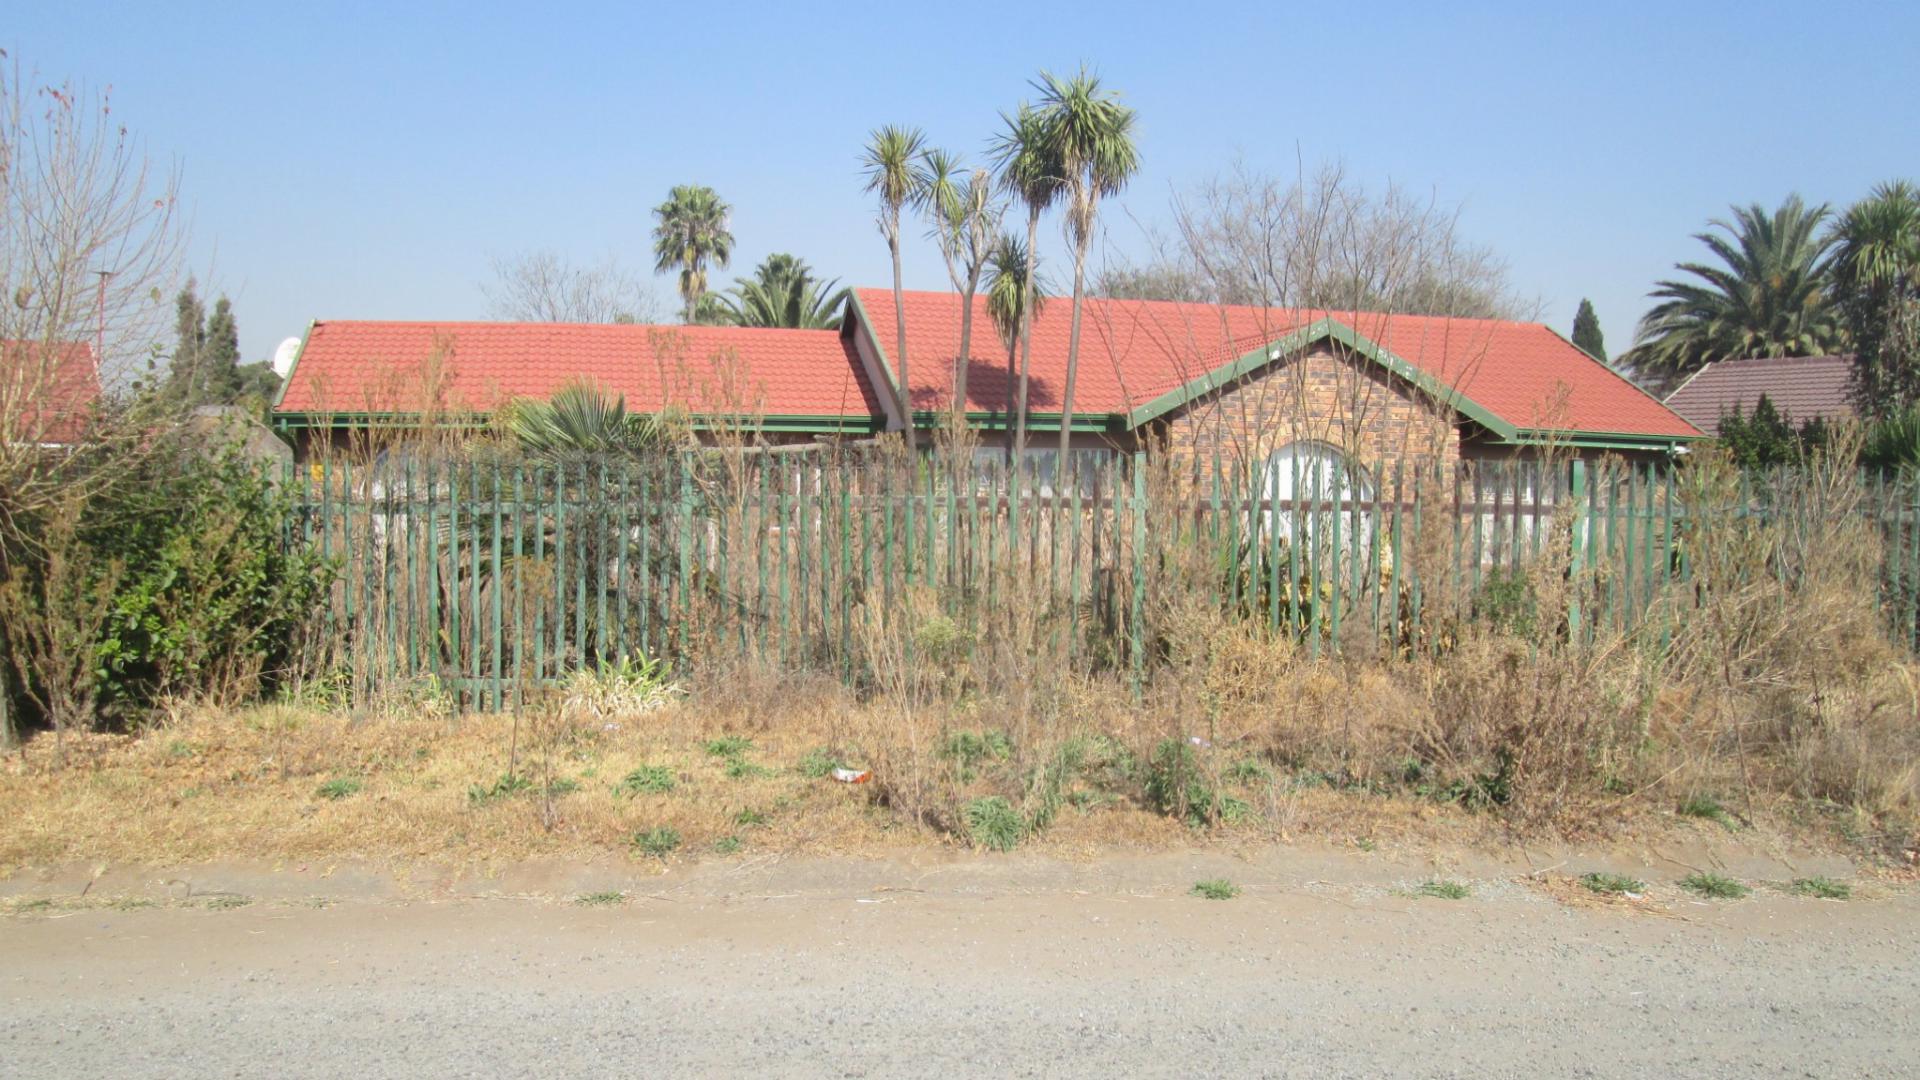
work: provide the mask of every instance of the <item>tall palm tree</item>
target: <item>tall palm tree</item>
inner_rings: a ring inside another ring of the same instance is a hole
[[[1027,247],[1016,234],[1005,233],[999,236],[988,252],[986,273],[987,309],[1007,358],[1007,413],[1014,416],[1013,390],[1015,383],[1016,352],[1021,341],[1029,299],[1037,310],[1044,305],[1044,283],[1036,283],[1031,291],[1028,287],[1031,273],[1037,269],[1037,261],[1029,260]]]
[[[1733,208],[1733,220],[1715,219],[1695,238],[1707,246],[1719,264],[1683,263],[1675,267],[1692,278],[1660,281],[1648,296],[1661,301],[1641,319],[1635,346],[1620,358],[1624,366],[1670,379],[1688,374],[1717,359],[1818,355],[1843,347],[1846,339],[1826,290],[1833,241],[1819,232],[1830,211],[1826,205],[1808,208],[1796,194],[1770,213],[1758,204]]]
[[[738,279],[728,293],[713,297],[714,303],[700,312],[702,320],[734,326],[813,329],[839,329],[840,310],[850,290],[836,287],[838,280],[820,281],[805,261],[785,252],[769,255],[755,270],[752,277]]]
[[[1006,129],[993,139],[992,152],[999,169],[999,183],[1002,189],[1021,201],[1027,209],[1028,219],[1024,249],[1025,265],[1021,283],[1025,294],[1018,313],[1021,354],[1015,414],[1014,453],[1017,459],[1025,451],[1032,317],[1038,312],[1033,296],[1036,281],[1037,233],[1040,216],[1060,198],[1065,188],[1064,168],[1058,159],[1046,117],[1024,102],[1013,114],[1001,114]]]
[[[730,208],[710,186],[678,185],[671,189],[667,200],[653,210],[657,220],[653,235],[656,272],[679,271],[678,290],[684,303],[684,322],[695,323],[700,298],[706,293],[707,268],[710,264],[723,269],[729,265],[734,238],[729,230]]]
[[[974,298],[987,264],[1005,206],[994,197],[992,176],[988,170],[976,169],[965,175],[959,157],[941,149],[924,153],[922,171],[926,206],[933,232],[952,284],[962,297],[960,339],[952,385],[952,409],[957,423],[964,417],[966,409]]]
[[[919,129],[888,125],[873,131],[861,159],[867,179],[865,191],[877,195],[879,203],[879,227],[888,244],[892,261],[895,308],[898,375],[909,451],[916,447],[908,364],[901,265],[900,219],[903,208],[918,204],[924,196],[924,178],[916,163],[926,144],[924,133]]]
[[[1099,78],[1084,68],[1065,79],[1043,71],[1035,87],[1041,92],[1039,107],[1066,184],[1066,227],[1075,255],[1071,328],[1062,409],[1059,470],[1066,470],[1069,461],[1070,429],[1078,365],[1086,257],[1095,226],[1100,197],[1118,195],[1140,166],[1134,135],[1137,112],[1121,104],[1117,93],[1102,88]]]
[[[1836,246],[1833,270],[1835,298],[1852,334],[1856,355],[1853,392],[1862,413],[1885,419],[1920,399],[1920,190],[1906,180],[1878,185],[1867,198],[1855,204],[1836,222],[1831,234]]]

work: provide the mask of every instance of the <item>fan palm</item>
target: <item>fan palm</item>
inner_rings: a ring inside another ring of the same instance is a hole
[[[897,366],[908,449],[916,447],[908,363],[901,267],[900,219],[903,208],[919,204],[924,197],[924,178],[917,161],[924,149],[925,135],[918,129],[888,125],[873,131],[861,161],[867,178],[866,192],[877,195],[879,203],[878,225],[889,246],[892,263],[896,318]]]
[[[1072,315],[1067,368],[1063,393],[1060,447],[1063,468],[1069,460],[1070,427],[1078,364],[1086,256],[1096,224],[1100,197],[1118,195],[1139,168],[1139,153],[1133,138],[1137,112],[1121,104],[1116,93],[1103,89],[1098,77],[1084,68],[1064,79],[1043,71],[1035,87],[1042,93],[1039,107],[1066,184],[1066,227],[1075,255]]]
[[[960,339],[952,386],[952,406],[956,418],[963,416],[966,409],[974,298],[986,267],[1005,207],[994,197],[992,176],[986,169],[975,169],[963,177],[960,159],[946,151],[932,150],[923,155],[923,183],[926,193],[925,202],[932,224],[932,234],[940,250],[953,286],[962,296]]]
[[[1834,293],[1853,336],[1857,354],[1854,391],[1858,404],[1867,415],[1888,417],[1920,397],[1920,302],[1920,191],[1908,182],[1900,181],[1877,186],[1869,197],[1852,206],[1835,225]]]
[[[1015,376],[1016,351],[1021,341],[1025,312],[1030,300],[1037,314],[1044,301],[1044,285],[1037,283],[1033,291],[1028,289],[1029,274],[1037,269],[1037,261],[1029,261],[1027,247],[1016,234],[1006,233],[1001,235],[989,250],[986,269],[987,309],[1007,358],[1008,414],[1014,413],[1013,391]]]
[[[701,320],[735,326],[812,329],[839,329],[841,308],[850,290],[836,287],[837,279],[821,282],[805,261],[787,253],[769,255],[756,269],[752,277],[739,279],[727,294],[714,297],[714,303],[700,311]]]
[[[624,397],[588,383],[575,382],[558,389],[548,401],[529,400],[518,403],[511,417],[511,430],[522,449],[535,456],[551,459],[610,454],[636,457],[663,451],[671,444],[665,430],[652,416],[626,412]]]
[[[734,240],[728,228],[731,209],[710,186],[678,185],[672,188],[666,201],[655,208],[654,251],[656,272],[679,271],[678,290],[684,304],[684,322],[695,323],[700,299],[706,293],[707,271],[709,264],[724,269],[729,265]]]
[[[1620,360],[1635,369],[1671,378],[1688,374],[1713,361],[1736,358],[1820,355],[1844,346],[1845,336],[1826,292],[1833,241],[1820,235],[1820,226],[1829,216],[1828,206],[1809,207],[1793,195],[1771,214],[1758,204],[1733,208],[1734,220],[1713,219],[1707,231],[1695,235],[1717,259],[1719,264],[1683,263],[1676,267],[1691,279],[1659,281],[1650,296],[1661,301],[1640,321],[1636,345]]]
[[[1035,287],[1037,230],[1041,215],[1059,199],[1065,189],[1064,168],[1058,158],[1045,116],[1024,102],[1014,114],[1001,114],[1006,127],[993,141],[992,152],[998,166],[1000,187],[1023,203],[1028,214],[1024,251],[1025,263],[1021,283],[1025,295],[1019,309],[1020,360],[1015,411],[1014,453],[1016,457],[1025,451],[1032,319],[1038,310],[1032,293]]]

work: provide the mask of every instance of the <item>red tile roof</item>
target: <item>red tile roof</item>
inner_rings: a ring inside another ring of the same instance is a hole
[[[79,440],[84,434],[92,409],[101,396],[101,383],[90,342],[68,342],[54,346],[49,359],[48,347],[39,342],[10,340],[0,343],[0,416],[5,416],[12,430],[0,434],[12,441],[64,446]]]
[[[1076,413],[1127,413],[1297,329],[1329,316],[1516,428],[1687,438],[1701,433],[1675,413],[1544,326],[1519,322],[1143,301],[1089,299],[1084,301],[1081,360],[1074,402]],[[961,298],[955,293],[907,292],[905,298],[913,404],[919,410],[942,408],[951,398],[953,360],[960,344]],[[1059,413],[1068,351],[1072,304],[1064,297],[1046,302],[1034,324],[1028,408],[1035,413]],[[975,299],[968,388],[969,408],[980,412],[1006,408],[1007,358],[981,296]],[[890,289],[865,289],[855,292],[892,364],[898,361],[894,300]]]
[[[517,397],[544,398],[570,382],[584,379],[624,395],[630,409],[649,413],[673,404],[697,413],[757,412],[765,416],[872,417],[880,405],[861,365],[835,331],[591,324],[317,321],[312,325],[275,411],[279,413],[419,413],[429,407],[487,412]]]
[[[1853,357],[1846,355],[1792,358],[1763,358],[1722,361],[1707,365],[1667,396],[1665,404],[1705,431],[1717,435],[1721,416],[1737,408],[1745,415],[1751,415],[1762,394],[1777,408],[1797,423],[1818,417],[1830,420],[1852,419],[1856,414],[1849,393]]]

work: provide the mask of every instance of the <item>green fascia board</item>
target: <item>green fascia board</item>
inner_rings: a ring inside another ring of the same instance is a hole
[[[1539,445],[1553,443],[1589,448],[1644,449],[1663,449],[1681,444],[1703,441],[1709,437],[1702,435],[1662,435],[1641,433],[1534,429],[1525,429],[1509,442],[1526,445]]]
[[[1112,433],[1128,431],[1125,414],[1098,412],[1075,412],[1071,425],[1073,431],[1095,433]],[[1014,418],[1010,414],[997,412],[971,412],[966,415],[967,425],[974,430],[991,431],[1012,430],[1015,426]],[[1063,414],[1058,412],[1046,413],[1030,413],[1027,417],[1027,426],[1030,431],[1059,431]],[[943,426],[949,414],[942,410],[923,410],[915,413],[913,419],[916,429],[936,429]]]
[[[886,391],[903,417],[908,413],[907,401],[890,357],[879,337],[876,326],[856,291],[850,291],[848,303],[858,314],[853,333],[864,332],[874,349],[881,370],[887,382]]]
[[[1513,439],[1519,429],[1463,394],[1332,317],[1323,317],[1268,343],[1158,397],[1126,414],[1127,427],[1135,428],[1228,385],[1276,359],[1324,341],[1334,341],[1371,360],[1399,378],[1501,438]]]
[[[318,320],[310,320],[302,335],[294,360],[276,393],[269,411],[277,410],[281,406],[288,391],[292,385],[312,331]]]

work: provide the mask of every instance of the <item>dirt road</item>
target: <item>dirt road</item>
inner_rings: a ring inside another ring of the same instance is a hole
[[[1461,901],[1407,895],[1422,866],[1281,855],[1254,861],[1166,855],[1092,867],[1026,862],[826,863],[750,866],[624,879],[625,901],[592,906],[574,901],[598,872],[545,867],[476,887],[414,891],[341,879],[325,907],[292,898],[313,882],[275,889],[286,873],[237,876],[254,900],[242,908],[201,886],[163,906],[130,910],[54,904],[0,919],[0,1076],[63,1076],[925,1076],[1899,1076],[1920,1074],[1920,894],[1896,889],[1842,903],[1761,890],[1745,901],[1707,903],[1659,885],[1647,903],[1606,907],[1562,903],[1495,864],[1455,869],[1473,893]],[[1227,902],[1186,895],[1196,877],[1232,876],[1245,891]]]

